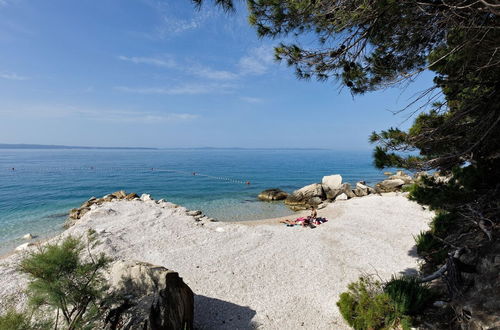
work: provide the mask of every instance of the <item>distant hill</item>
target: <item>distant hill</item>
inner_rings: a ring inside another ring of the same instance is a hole
[[[50,145],[28,144],[0,144],[0,149],[106,149],[135,150],[139,149],[142,150],[156,150],[157,148],[133,147],[104,147],[82,146],[76,146],[54,145]]]

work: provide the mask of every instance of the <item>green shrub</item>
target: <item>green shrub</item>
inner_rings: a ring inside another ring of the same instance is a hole
[[[28,285],[29,302],[32,308],[37,309],[45,307],[55,311],[66,324],[66,329],[74,329],[89,326],[100,316],[97,304],[103,300],[107,289],[102,272],[108,265],[110,260],[102,254],[94,257],[90,252],[91,244],[95,243],[94,233],[88,232],[88,243],[84,244],[80,238],[68,237],[59,244],[48,244],[27,256],[20,264],[20,271],[29,275],[31,279]],[[86,250],[87,255],[83,256]]]
[[[390,298],[395,305],[397,311],[402,314],[409,315],[414,315],[420,312],[430,301],[434,296],[431,290],[427,287],[418,282],[417,278],[408,276],[402,276],[398,277],[393,277],[385,286],[384,291]]]
[[[431,231],[426,232],[422,231],[418,235],[413,237],[416,243],[417,252],[420,256],[425,257],[427,261],[430,261],[435,264],[441,264],[447,258],[448,250],[442,242],[436,239]]]
[[[443,238],[447,236],[451,228],[455,223],[456,214],[450,213],[443,211],[439,211],[441,212],[437,212],[430,225],[432,233],[438,236]]]
[[[0,330],[23,330],[34,329],[31,325],[30,318],[24,313],[20,313],[10,308],[4,315],[0,315]]]
[[[382,291],[382,284],[367,277],[361,277],[358,282],[351,283],[348,287],[348,291],[341,294],[337,305],[342,315],[351,327],[357,330],[370,329],[389,329],[399,325],[405,329],[409,328],[411,322],[409,318],[398,311],[390,296]]]
[[[414,236],[414,239],[416,243],[417,251],[418,254],[421,255],[431,254],[434,251],[442,246],[442,243],[435,238],[432,234],[431,232],[427,231],[428,232],[422,231],[416,236]]]

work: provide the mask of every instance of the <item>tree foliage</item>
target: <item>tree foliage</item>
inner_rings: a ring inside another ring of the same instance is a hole
[[[30,305],[34,309],[45,307],[56,311],[56,329],[60,313],[68,329],[76,329],[91,324],[99,315],[99,308],[98,304],[104,300],[107,287],[102,271],[108,266],[110,259],[103,254],[95,256],[90,253],[91,245],[96,244],[93,233],[89,233],[87,245],[81,239],[70,236],[59,244],[48,244],[41,247],[39,251],[33,252],[20,263],[19,270],[29,275],[31,279],[27,290]]]
[[[500,138],[500,77],[500,7],[496,2],[469,0],[452,1],[440,0],[248,0],[249,20],[261,37],[278,37],[295,36],[294,42],[279,44],[275,49],[276,60],[283,61],[295,68],[297,77],[304,79],[315,78],[319,80],[335,79],[357,94],[410,81],[420,72],[429,69],[436,73],[434,84],[420,96],[426,100],[424,107],[428,110],[418,116],[412,128],[407,132],[394,129],[373,134],[370,140],[379,144],[375,154],[377,167],[394,166],[421,169],[437,168],[444,170],[469,162],[489,160],[498,161]],[[233,2],[228,0],[217,0],[216,3],[226,8],[233,8]],[[403,156],[400,151],[419,151],[419,155]],[[194,0],[199,5],[203,0]]]

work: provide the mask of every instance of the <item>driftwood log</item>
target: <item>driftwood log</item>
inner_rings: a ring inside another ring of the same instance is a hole
[[[465,248],[459,248],[449,254],[446,260],[446,263],[435,272],[434,273],[420,279],[419,282],[422,283],[429,282],[435,279],[442,277],[445,282],[447,286],[450,297],[452,299],[456,298],[462,294],[462,290],[464,286],[464,282],[461,274],[462,272],[471,273],[475,272],[475,267],[464,263],[459,260],[460,255],[465,252]]]

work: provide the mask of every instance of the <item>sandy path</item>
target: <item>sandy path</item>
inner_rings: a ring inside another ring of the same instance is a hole
[[[90,227],[98,231],[102,244],[97,248],[116,258],[140,260],[164,266],[178,272],[195,293],[195,326],[200,329],[246,329],[254,327],[265,329],[347,329],[335,304],[349,282],[356,280],[361,273],[377,273],[383,278],[389,278],[391,274],[416,269],[413,235],[426,228],[432,214],[404,197],[395,195],[371,196],[330,204],[318,214],[331,220],[315,228],[287,227],[275,220],[259,221],[248,223],[207,223],[202,226],[185,213],[184,207],[173,208],[167,204],[137,201],[108,203],[90,212],[76,225],[62,234],[82,234]],[[5,297],[24,285],[24,281],[12,268],[19,256],[15,255],[0,261],[0,297]]]

